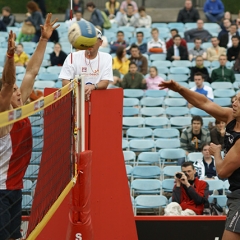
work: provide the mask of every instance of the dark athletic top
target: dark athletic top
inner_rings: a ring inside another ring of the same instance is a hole
[[[226,129],[226,131],[224,139],[224,153],[226,154],[240,137],[240,132],[236,132],[233,130],[236,124],[236,119],[233,120],[227,124]],[[232,192],[236,190],[239,190],[240,192],[240,168],[237,168],[228,178],[230,186],[229,189]],[[239,160],[240,162],[240,159]]]

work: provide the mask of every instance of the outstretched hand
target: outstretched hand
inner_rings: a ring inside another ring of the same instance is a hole
[[[158,86],[160,87],[160,90],[165,89],[167,88],[176,92],[180,92],[179,91],[181,88],[181,86],[176,82],[172,80],[168,80],[170,81],[165,81],[161,82]]]
[[[48,40],[51,36],[53,31],[61,25],[59,23],[57,26],[53,26],[58,20],[59,19],[55,19],[55,20],[51,22],[52,13],[48,13],[46,17],[46,21],[45,21],[44,25],[40,25],[41,29],[41,37]]]
[[[10,55],[14,55],[15,51],[15,37],[16,37],[15,33],[12,32],[12,29],[9,34],[8,41],[8,45],[7,54]]]

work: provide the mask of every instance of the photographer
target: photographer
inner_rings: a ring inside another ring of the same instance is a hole
[[[172,202],[176,202],[181,205],[182,210],[190,209],[196,213],[196,215],[200,215],[203,214],[204,204],[208,197],[208,184],[204,181],[200,180],[196,177],[195,179],[195,176],[196,170],[195,170],[192,162],[184,162],[181,167],[182,168],[182,172],[176,172],[175,177],[176,183],[173,190],[172,198]]]

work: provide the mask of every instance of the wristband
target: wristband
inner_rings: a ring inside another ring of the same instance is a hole
[[[95,90],[99,89],[98,88],[98,84],[93,85],[95,86]]]
[[[7,53],[8,54],[6,54],[8,58],[13,58],[14,57],[14,53],[13,55],[11,55]]]
[[[40,37],[40,41],[41,40],[48,42],[48,39],[47,39]]]

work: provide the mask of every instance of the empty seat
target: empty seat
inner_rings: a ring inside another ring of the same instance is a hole
[[[167,107],[165,111],[165,112],[168,117],[177,116],[185,116],[190,114],[189,109],[190,108],[184,107]]]
[[[136,163],[136,165],[140,165],[142,164],[147,165],[158,164],[159,166],[161,165],[159,153],[157,152],[141,152],[138,156]]]
[[[160,138],[162,139],[158,139],[155,141],[156,149],[168,149],[179,148],[180,146],[180,139],[178,138],[170,138],[172,139],[166,138],[166,139],[164,138]]]
[[[183,149],[179,148],[180,149],[163,149],[159,150],[160,158],[164,165],[169,164],[177,164],[178,160],[178,159],[185,158],[186,158],[186,153]],[[167,161],[170,160],[172,161]]]
[[[232,104],[230,96],[229,98],[215,98],[214,101],[215,103],[223,107],[230,107]]]
[[[160,179],[161,170],[160,167],[156,166],[135,166],[132,171],[132,182],[134,178],[147,179],[153,179],[155,178]]]
[[[145,125],[146,127],[159,128],[168,127],[169,125],[169,119],[165,117],[148,117],[146,118],[145,119]]]
[[[144,93],[144,91],[139,89],[124,89],[124,97],[136,98],[140,98],[143,97]]]
[[[39,168],[39,166],[37,165],[29,165],[27,168],[24,178],[27,179],[37,179]]]
[[[140,139],[148,138],[152,138],[152,129],[150,128],[129,128],[126,133],[126,135],[128,140],[131,139],[137,138]]]
[[[220,98],[226,97],[230,97],[230,98],[236,95],[235,91],[231,89],[217,89],[213,91],[214,96],[217,97],[222,97]]]
[[[171,117],[170,120],[171,127],[174,127],[180,129],[184,128],[190,125],[191,125],[191,119],[193,118],[189,117]]]
[[[126,129],[130,127],[139,127],[144,125],[144,118],[140,117],[123,117],[123,128]]]
[[[172,64],[173,67],[192,67],[192,63],[191,62],[187,60],[183,60],[179,61],[175,60],[177,61],[173,61]]]
[[[123,105],[124,107],[128,107],[139,106],[139,99],[137,98],[124,98],[123,101]]]
[[[129,142],[125,139],[122,139],[122,149],[124,150],[128,150],[129,146]]]
[[[206,112],[198,108],[197,108],[194,107],[190,109],[190,112],[191,114],[196,116],[197,114],[197,116],[206,117],[210,115]]]
[[[153,137],[156,138],[166,138],[164,139],[171,138],[179,138],[180,134],[178,129],[174,128],[168,128],[164,129],[154,129],[153,133]]]
[[[140,109],[140,114],[143,116],[153,117],[154,116],[160,116],[165,114],[165,109],[161,107],[144,107]]]
[[[147,97],[151,97],[155,98],[153,97],[157,98],[162,97],[166,97],[167,95],[167,91],[163,90],[146,90],[145,95]]]
[[[42,90],[42,91],[46,88],[54,88],[55,86],[55,82],[53,81],[35,81],[34,84],[34,88],[37,89]]]
[[[190,71],[189,68],[185,67],[171,67],[170,69],[170,73],[173,74],[189,74]]]
[[[187,103],[187,101],[183,98],[166,98],[164,101],[164,106],[173,107],[186,107]]]
[[[230,82],[213,82],[212,84],[211,82],[211,87],[214,89],[233,89],[233,84]]]
[[[188,77],[189,79],[188,75],[184,74],[169,74],[168,76],[168,80],[173,80],[177,82],[184,82],[188,81]]]
[[[201,152],[192,152],[188,154],[187,157],[188,161],[195,162],[199,160],[202,160],[203,158],[203,156]]]
[[[153,140],[130,140],[129,143],[129,150],[136,151],[134,152],[139,152],[150,151],[155,150],[155,144]]]
[[[175,179],[164,179],[162,182],[162,191],[165,192],[172,192],[173,190]]]
[[[135,152],[131,151],[123,151],[124,160],[126,164],[128,164],[133,163],[131,164],[135,165],[136,156]]]
[[[125,117],[138,116],[139,112],[139,109],[134,107],[123,107],[123,116]]]
[[[133,196],[141,194],[156,194],[160,195],[161,187],[161,181],[157,179],[136,179],[131,182],[131,190],[132,194],[131,195]]]
[[[159,98],[145,97],[146,98],[142,98],[140,101],[140,105],[145,106],[154,107],[158,106],[162,106],[163,102],[163,97]]]

